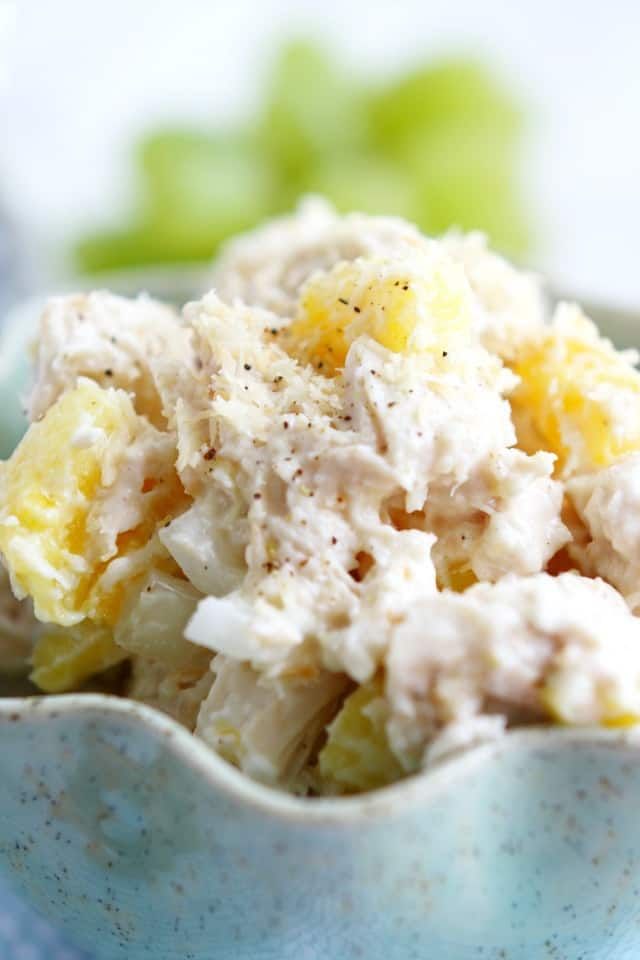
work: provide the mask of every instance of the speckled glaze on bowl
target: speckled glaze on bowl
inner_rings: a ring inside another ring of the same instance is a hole
[[[100,958],[175,960],[451,960],[594,960],[630,960],[640,955],[640,732],[522,730],[446,763],[431,772],[361,798],[309,801],[284,796],[248,781],[171,720],[148,708],[98,694],[0,700],[0,865],[34,905]]]

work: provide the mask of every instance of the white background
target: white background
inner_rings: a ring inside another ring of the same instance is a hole
[[[533,122],[527,176],[542,232],[537,264],[552,274],[556,283],[572,291],[640,307],[640,8],[638,0],[566,0],[488,0],[398,0],[384,4],[373,1],[231,0],[0,0],[0,192],[4,204],[26,231],[33,251],[62,249],[62,242],[85,224],[116,216],[126,197],[127,147],[142,127],[170,118],[210,121],[249,109],[258,96],[259,79],[275,42],[285,32],[305,31],[325,36],[357,71],[392,71],[394,67],[433,52],[467,51],[488,56],[518,87],[531,105]]]

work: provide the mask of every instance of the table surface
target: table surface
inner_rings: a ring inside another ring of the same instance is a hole
[[[0,878],[0,960],[90,960],[88,955],[76,949],[49,924],[28,907],[10,891],[4,881]]]

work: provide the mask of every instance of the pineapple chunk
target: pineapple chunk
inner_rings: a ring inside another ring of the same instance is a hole
[[[386,733],[387,712],[382,679],[377,677],[371,681],[359,687],[347,697],[341,710],[328,729],[328,740],[319,755],[318,762],[324,792],[347,794],[365,791],[381,787],[403,777],[403,769],[391,750]]]
[[[640,449],[640,376],[628,355],[617,352],[610,342],[600,337],[596,327],[576,307],[564,305],[559,308],[553,324],[542,336],[523,346],[514,365],[514,371],[522,380],[511,398],[521,443],[530,454],[537,449],[549,450],[558,456],[557,471],[563,475],[592,470],[609,465],[625,454]]]
[[[173,443],[135,413],[129,396],[121,390],[105,389],[83,378],[74,389],[62,395],[39,422],[33,423],[9,461],[0,466],[0,547],[17,596],[31,595],[36,616],[43,621],[69,627],[88,617],[98,622],[115,623],[132,573],[128,569],[106,579],[107,587],[100,579],[113,559],[142,554],[158,523],[179,505],[184,494],[172,467]],[[122,489],[117,482],[124,464],[127,468]],[[155,471],[153,476],[139,476],[148,465]]]
[[[602,682],[591,694],[591,710],[588,716],[584,716],[585,688],[590,683],[572,666],[568,668],[560,666],[552,670],[540,692],[540,700],[555,722],[566,725],[575,725],[594,721],[594,711],[596,715],[595,720],[599,725],[610,728],[625,728],[639,724],[640,718],[637,708],[637,689],[625,690],[624,685]]]
[[[129,654],[114,642],[110,628],[86,622],[70,628],[49,628],[37,640],[33,654],[31,680],[46,693],[64,692],[75,689],[90,677],[123,661]]]
[[[477,582],[477,578],[470,567],[467,561],[454,562],[438,572],[438,586],[439,590],[448,589],[455,592],[461,593]]]
[[[314,275],[304,288],[297,315],[287,333],[285,340],[292,354],[329,376],[343,367],[349,347],[356,338],[366,334],[391,351],[399,353],[431,352],[440,356],[469,339],[471,327],[471,293],[462,268],[451,261],[441,258],[404,262],[361,258],[351,262],[341,261],[330,271]]]

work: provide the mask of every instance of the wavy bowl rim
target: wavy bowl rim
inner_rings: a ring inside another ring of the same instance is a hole
[[[174,756],[203,778],[211,789],[269,818],[311,825],[336,825],[367,824],[426,804],[435,796],[463,781],[480,765],[522,748],[569,749],[577,745],[627,749],[640,755],[640,724],[621,730],[592,727],[531,727],[509,731],[504,737],[476,746],[442,761],[438,765],[393,784],[367,793],[345,797],[306,798],[294,796],[255,781],[228,763],[197,737],[170,717],[147,705],[121,697],[92,693],[0,698],[0,721],[12,722],[60,719],[67,715],[85,714],[91,719],[123,718],[135,722],[158,743],[163,742]]]

